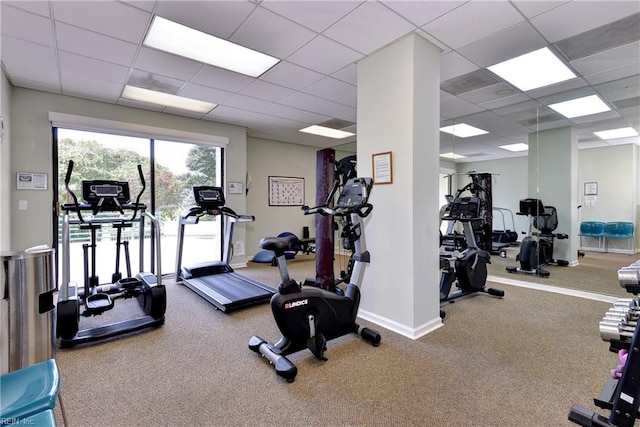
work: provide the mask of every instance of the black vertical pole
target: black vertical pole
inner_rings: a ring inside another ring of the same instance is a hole
[[[150,140],[150,156],[149,160],[150,174],[150,211],[153,216],[157,217],[156,206],[155,169],[155,141],[152,137]],[[154,249],[156,244],[155,230],[154,229],[155,225],[150,221],[151,228],[150,229],[150,264],[151,272],[156,272],[155,266],[156,260],[156,254]],[[144,241],[144,221],[141,221],[142,229],[140,239],[141,248]],[[142,272],[144,268],[142,258],[140,259],[140,271]],[[157,274],[161,275],[163,273],[158,270]]]
[[[485,208],[484,217],[485,231],[483,235],[483,246],[480,248],[491,252],[493,244],[493,215],[492,192],[492,174],[488,173],[484,173],[480,175],[483,189],[484,187],[484,196]]]
[[[334,231],[333,226],[334,218],[330,216],[316,215],[315,222],[316,238],[316,280],[317,284],[324,288],[332,289],[335,284],[333,268],[334,258]],[[321,205],[325,203],[333,187],[335,158],[335,150],[329,148],[317,151],[316,172],[316,205]]]

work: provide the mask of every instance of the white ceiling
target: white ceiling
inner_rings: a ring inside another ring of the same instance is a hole
[[[441,88],[440,109],[442,126],[462,122],[488,130],[489,134],[460,140],[441,132],[441,152],[453,151],[470,157],[466,160],[479,161],[518,155],[499,149],[500,145],[527,141],[527,133],[574,125],[578,130],[580,148],[639,142],[639,138],[603,141],[592,132],[630,126],[640,130],[640,2],[635,0],[527,1],[523,0],[419,1],[292,1],[272,0],[194,1],[1,1],[1,62],[8,79],[15,86],[244,126],[250,136],[327,148],[355,142],[357,137],[337,140],[300,133],[297,129],[334,119],[355,123],[344,129],[356,132],[357,61],[414,31],[441,49]],[[282,59],[278,64],[256,79],[142,46],[142,42],[154,15],[163,17]],[[489,66],[546,46],[556,53],[578,76],[572,80],[523,93],[485,69]],[[219,104],[205,116],[128,100],[120,96],[130,78],[147,87]],[[591,94],[599,94],[613,111],[568,120],[544,105]]]

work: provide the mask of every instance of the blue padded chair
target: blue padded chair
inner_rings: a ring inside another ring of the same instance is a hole
[[[608,241],[611,239],[627,239],[627,249],[632,251],[632,253],[635,253],[635,244],[634,223],[630,222],[619,221],[617,222],[607,222],[606,224],[605,241],[607,242],[606,246],[608,251]]]
[[[52,414],[41,414],[48,411],[52,411],[55,405],[60,383],[59,370],[54,358],[0,375],[0,417],[4,423],[17,424],[22,420],[48,420]],[[31,422],[24,425],[32,425]]]
[[[606,223],[597,221],[585,221],[581,222],[579,235],[580,239],[580,247],[583,248],[582,237],[589,237],[598,239],[598,249],[604,251],[605,249],[605,239]]]

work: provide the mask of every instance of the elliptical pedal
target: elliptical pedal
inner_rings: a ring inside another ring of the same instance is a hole
[[[108,294],[104,293],[96,293],[98,294],[89,295],[86,299],[84,304],[85,306],[85,310],[82,315],[86,317],[94,315],[99,315],[106,311],[111,310],[114,306],[114,302]]]

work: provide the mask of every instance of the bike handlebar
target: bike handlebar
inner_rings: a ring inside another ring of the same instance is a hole
[[[305,215],[315,214],[319,214],[325,216],[333,215],[334,216],[345,216],[354,213],[363,218],[368,216],[371,212],[373,208],[372,204],[366,203],[355,206],[346,207],[330,208],[326,205],[322,205],[311,208],[307,206],[302,206],[301,210],[302,209]]]

